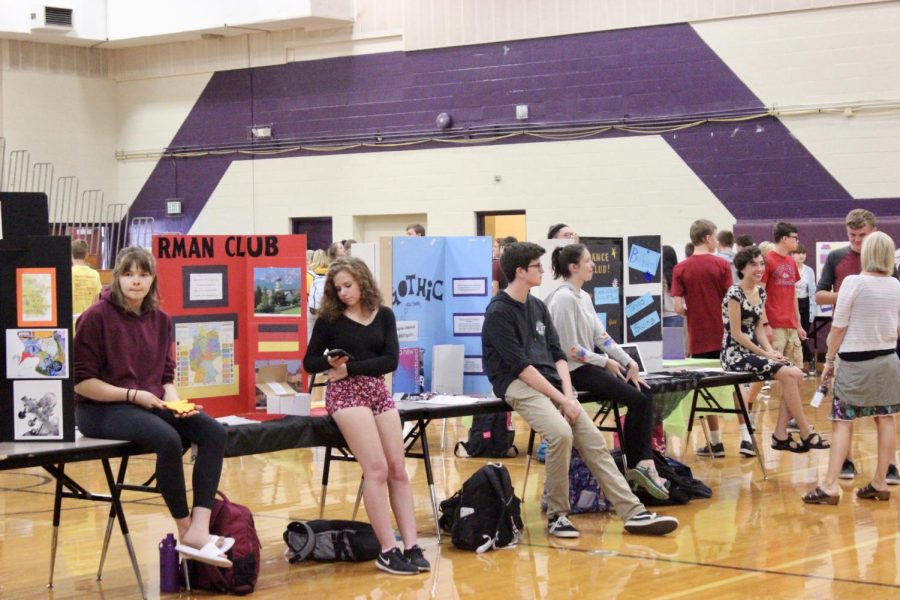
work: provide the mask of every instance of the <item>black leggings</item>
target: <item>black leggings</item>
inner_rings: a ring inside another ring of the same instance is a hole
[[[810,297],[798,299],[798,304],[800,316],[801,326],[808,334],[810,330]],[[802,351],[802,356],[804,363],[809,363],[813,358],[811,347],[810,348],[811,341],[809,338],[800,342]],[[805,371],[807,369],[803,368],[801,369]]]
[[[576,390],[588,392],[599,401],[615,401],[626,406],[628,410],[623,433],[622,447],[630,467],[634,467],[640,461],[653,459],[650,441],[653,425],[652,394],[648,389],[640,391],[631,384],[619,379],[604,368],[589,364],[585,364],[571,372],[571,380]]]
[[[185,418],[175,418],[171,410],[159,409],[148,410],[132,404],[79,402],[76,409],[76,421],[82,434],[89,437],[132,441],[157,455],[156,472],[158,486],[172,517],[177,519],[189,517],[182,459],[184,444],[188,442],[197,444],[198,452],[192,480],[195,507],[212,508],[222,469],[226,435],[223,426],[204,412]]]

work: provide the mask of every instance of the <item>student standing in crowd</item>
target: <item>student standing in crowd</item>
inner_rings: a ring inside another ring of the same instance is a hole
[[[723,336],[723,326],[721,318],[721,302],[732,283],[730,265],[726,260],[714,255],[718,245],[716,224],[702,218],[691,225],[690,234],[693,254],[674,267],[671,292],[675,303],[675,311],[686,319],[689,337],[689,350],[692,358],[720,359]],[[725,457],[725,450],[722,442],[718,418],[709,414],[706,418],[710,431],[710,444],[697,450],[697,456]],[[746,424],[742,423],[740,453],[745,456],[755,456]]]
[[[625,524],[627,532],[658,535],[667,534],[678,527],[677,518],[649,513],[634,495],[616,466],[600,432],[579,402],[573,388],[566,359],[547,307],[529,292],[541,284],[543,269],[539,259],[546,251],[534,243],[515,243],[506,248],[501,259],[501,265],[510,283],[507,289],[493,298],[487,307],[482,333],[482,344],[485,369],[496,396],[502,398],[529,423],[532,428],[547,441],[546,476],[548,532],[552,537],[577,538],[579,533],[567,516],[570,509],[568,475],[572,446],[577,449]]]
[[[330,263],[324,294],[303,366],[310,373],[327,373],[326,410],[332,416],[363,472],[363,492],[366,509],[382,549],[376,560],[376,568],[393,574],[408,575],[430,570],[430,566],[417,542],[412,489],[405,467],[405,455],[400,417],[383,377],[397,369],[399,355],[399,346],[394,313],[382,303],[380,292],[368,267],[359,258],[347,257]],[[393,509],[404,545],[404,552],[398,548],[390,521],[389,506]]]
[[[822,270],[815,296],[815,303],[820,306],[834,306],[844,279],[851,275],[858,275],[861,271],[861,252],[865,237],[877,230],[875,214],[865,209],[853,209],[846,215],[845,224],[849,245],[830,251]],[[843,462],[840,475],[840,479],[853,479],[857,472],[856,467],[851,458],[851,449],[848,444],[846,457]],[[900,485],[900,472],[893,462],[888,468],[887,481],[890,485]],[[847,425],[850,429],[850,435],[852,439],[853,422],[849,421]]]
[[[815,275],[813,269],[805,264],[807,254],[805,246],[800,242],[793,254],[799,277],[795,285],[795,290],[799,311],[800,324],[802,329],[809,334],[811,323],[815,319],[817,306],[813,301],[816,289]],[[803,362],[807,375],[813,377],[817,375],[815,358],[810,347],[810,340],[806,339],[801,344]]]
[[[829,447],[819,434],[813,431],[802,410],[799,387],[804,375],[798,367],[790,365],[786,358],[771,346],[764,325],[771,317],[767,315],[767,292],[759,284],[767,267],[758,248],[751,246],[740,251],[735,257],[734,263],[740,278],[740,282],[730,287],[722,304],[722,317],[725,328],[721,364],[725,370],[757,373],[761,377],[770,377],[780,382],[782,390],[782,401],[771,445],[772,449],[796,452],[806,452],[811,449],[825,449]],[[790,415],[794,415],[801,431],[801,442],[795,441],[787,431],[787,425]]]
[[[767,300],[766,311],[773,336],[772,345],[775,350],[785,356],[790,363],[799,367],[803,365],[801,342],[806,339],[806,331],[801,327],[798,304],[795,292],[795,285],[799,278],[797,266],[792,256],[799,244],[799,236],[797,228],[790,223],[778,222],[773,229],[774,248],[765,257],[765,271],[762,281],[766,291]]]
[[[72,290],[73,298],[72,311],[75,318],[82,313],[97,300],[101,289],[101,282],[98,272],[89,266],[86,262],[89,247],[87,241],[80,239],[73,241],[71,245],[72,263]]]
[[[652,394],[647,383],[640,377],[638,364],[625,353],[607,333],[597,317],[591,297],[581,287],[594,276],[594,262],[589,251],[581,243],[554,248],[551,261],[555,278],[565,281],[545,298],[563,351],[568,353],[567,362],[572,384],[577,390],[589,392],[595,401],[614,401],[625,405],[629,411],[625,420],[623,448],[628,476],[655,498],[664,499],[670,497],[665,482],[656,471],[651,445],[651,436],[654,423]]]
[[[505,236],[507,237],[495,239],[493,246],[492,265],[492,296],[496,295],[499,291],[505,289],[508,284],[506,277],[503,273],[500,263],[500,257],[505,247],[512,243],[519,241],[513,236]]]
[[[224,457],[225,431],[220,424],[197,408],[186,412],[177,412],[169,405],[180,401],[174,382],[175,369],[173,329],[170,317],[159,308],[155,262],[150,252],[138,247],[128,247],[119,252],[110,287],[101,294],[101,300],[86,310],[78,320],[72,353],[76,398],[76,420],[81,433],[90,437],[133,441],[155,453],[157,483],[167,507],[176,522],[180,543],[176,548],[186,558],[228,568],[232,564],[225,554],[234,543],[233,539],[210,535],[209,524]],[[192,479],[193,508],[188,510],[183,462],[183,441],[194,443],[198,448]]]
[[[662,308],[663,314],[663,327],[682,327],[684,324],[684,318],[675,311],[674,299],[671,293],[673,271],[678,262],[675,249],[668,245],[664,245],[662,249],[662,258],[663,276],[662,280],[663,290]]]
[[[567,225],[562,223],[558,223],[550,227],[547,235],[547,239],[557,239],[570,240],[576,242],[578,241],[578,235],[572,228]]]
[[[837,505],[840,497],[838,478],[851,441],[853,419],[874,417],[877,430],[877,464],[871,483],[857,490],[856,496],[861,499],[889,500],[886,476],[896,448],[896,431],[894,417],[900,410],[900,360],[896,352],[900,319],[900,283],[891,276],[894,270],[894,244],[888,236],[880,232],[867,233],[861,249],[861,274],[845,276],[837,298],[822,377],[824,383],[834,374],[832,412],[832,444],[827,473],[822,484],[802,497],[805,503]]]
[[[347,255],[347,251],[342,241],[338,241],[331,244],[326,251],[327,256],[329,263]]]
[[[420,224],[417,223],[407,226],[405,231],[407,236],[416,236],[423,237],[426,235],[426,231],[424,227]]]

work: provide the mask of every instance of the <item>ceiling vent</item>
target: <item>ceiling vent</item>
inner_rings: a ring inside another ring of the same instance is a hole
[[[68,31],[73,29],[73,9],[38,5],[31,14],[31,31]]]

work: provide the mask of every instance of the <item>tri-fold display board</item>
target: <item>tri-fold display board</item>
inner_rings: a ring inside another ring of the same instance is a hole
[[[176,383],[183,398],[199,401],[212,416],[219,416],[249,412],[256,409],[255,374],[258,368],[284,363],[289,371],[288,381],[299,391],[306,388],[305,375],[298,369],[306,350],[307,331],[306,280],[306,237],[301,235],[237,236],[200,236],[154,235],[153,248],[158,264],[159,289],[164,301],[161,307],[172,316],[175,329]]]

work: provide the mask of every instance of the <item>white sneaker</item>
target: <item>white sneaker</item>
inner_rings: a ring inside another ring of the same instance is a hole
[[[664,535],[673,531],[679,526],[679,521],[674,517],[656,514],[645,511],[630,518],[626,521],[624,526],[626,531],[633,534],[654,535]]]

